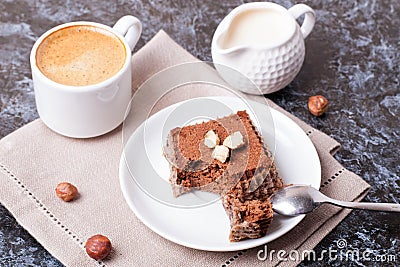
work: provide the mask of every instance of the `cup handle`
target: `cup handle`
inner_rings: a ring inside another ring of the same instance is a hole
[[[310,34],[313,28],[315,23],[316,17],[314,10],[310,7],[304,4],[298,4],[288,9],[288,12],[296,19],[300,17],[300,16],[304,14],[305,16],[303,23],[301,26],[301,31],[304,39]]]
[[[113,27],[113,29],[119,33],[124,36],[132,52],[140,37],[142,30],[142,25],[140,21],[136,17],[129,15],[127,15],[122,17],[117,21]]]

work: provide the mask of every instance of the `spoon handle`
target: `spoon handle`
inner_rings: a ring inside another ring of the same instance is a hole
[[[400,204],[386,203],[377,203],[357,202],[351,202],[341,201],[333,199],[328,199],[330,200],[326,201],[337,206],[343,207],[345,208],[360,209],[377,211],[396,212],[400,212]]]

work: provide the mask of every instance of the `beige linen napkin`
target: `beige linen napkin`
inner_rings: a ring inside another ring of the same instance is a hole
[[[276,265],[280,263],[277,259],[261,261],[257,258],[257,253],[262,247],[240,252],[205,252],[184,247],[168,241],[154,233],[141,223],[130,210],[123,197],[119,183],[118,170],[120,157],[123,149],[121,127],[106,135],[96,138],[83,140],[66,138],[51,131],[40,120],[36,120],[11,134],[0,141],[0,201],[13,215],[22,226],[26,229],[53,255],[67,266],[223,266],[255,266]],[[341,146],[336,141],[286,112],[271,102],[271,105],[291,118],[303,128],[316,147],[322,164],[322,192],[332,197],[344,200],[359,200],[365,195],[369,185],[359,177],[342,167],[331,155]],[[268,244],[268,249],[282,249],[289,252],[294,249],[300,252],[314,248],[350,211],[330,206],[323,206],[313,213],[308,215],[299,225],[282,237]],[[172,40],[163,32],[159,32],[150,42],[134,55],[133,84],[134,90],[153,74],[169,66],[184,62],[192,62],[197,60]],[[102,262],[97,262],[86,255],[84,245],[86,238],[98,233],[104,234],[112,240],[113,250],[110,256]],[[69,181],[77,186],[81,196],[73,202],[64,203],[55,196],[54,188],[60,181]],[[299,261],[283,262],[284,266],[295,266]],[[171,103],[177,100],[171,98]]]

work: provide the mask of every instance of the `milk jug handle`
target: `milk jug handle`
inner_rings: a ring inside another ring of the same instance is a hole
[[[142,28],[141,22],[136,17],[129,15],[125,15],[127,16],[122,17],[117,21],[113,27],[113,29],[125,37],[131,51],[133,50],[136,44],[139,39],[141,34]]]
[[[296,19],[303,15],[304,13],[305,17],[304,20],[301,26],[301,31],[304,39],[310,34],[314,26],[316,18],[314,10],[310,7],[304,4],[298,4],[288,9],[288,12]]]

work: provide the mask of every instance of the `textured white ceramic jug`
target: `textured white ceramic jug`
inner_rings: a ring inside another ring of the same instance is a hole
[[[304,39],[309,35],[313,28],[315,21],[315,14],[312,8],[303,4],[298,4],[288,9],[274,3],[266,2],[255,2],[241,5],[237,7],[228,14],[219,25],[214,34],[212,42],[212,55],[216,68],[222,77],[233,87],[241,91],[251,94],[268,94],[279,90],[285,87],[293,80],[300,70],[304,60],[305,54],[305,50]],[[225,47],[224,42],[229,34],[236,30],[239,22],[235,21],[244,12],[254,11],[258,11],[262,10],[273,13],[278,22],[271,23],[271,25],[263,25],[266,27],[278,27],[283,29],[279,33],[279,37],[270,36],[270,40],[267,44],[259,43],[256,45],[250,43],[246,44],[246,36],[249,33],[243,34],[243,44],[231,47]],[[295,20],[303,14],[306,15],[301,26]]]

